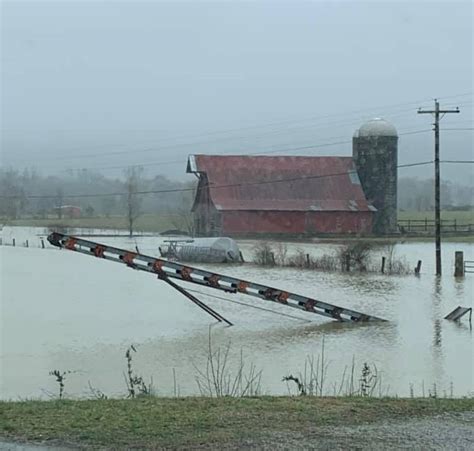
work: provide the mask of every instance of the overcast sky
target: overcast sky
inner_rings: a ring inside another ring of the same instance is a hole
[[[471,2],[382,1],[376,2],[228,2],[90,1],[2,2],[2,56],[1,166],[34,166],[50,173],[73,167],[103,168],[105,175],[120,175],[123,166],[142,163],[150,174],[159,173],[184,179],[186,156],[191,153],[241,153],[274,152],[309,155],[350,155],[352,132],[365,120],[380,115],[391,121],[400,132],[399,163],[408,163],[433,159],[433,136],[430,116],[415,114],[418,106],[433,108],[432,98],[440,97],[442,107],[460,106],[461,114],[446,115],[441,124],[444,129],[463,128],[442,131],[442,159],[473,159],[473,7]],[[473,165],[443,165],[442,176],[472,184]],[[400,175],[431,176],[432,168],[400,170]]]

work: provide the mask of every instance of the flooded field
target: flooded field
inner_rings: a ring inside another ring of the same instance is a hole
[[[174,290],[152,276],[112,263],[65,251],[40,247],[40,229],[3,229],[3,242],[8,245],[15,236],[18,247],[0,246],[1,302],[1,367],[0,394],[3,399],[47,397],[57,392],[56,382],[48,373],[52,370],[71,371],[66,380],[66,395],[77,397],[90,396],[89,384],[110,396],[126,395],[124,376],[126,368],[125,351],[131,343],[137,348],[133,362],[135,371],[147,380],[152,378],[156,393],[162,395],[185,395],[200,394],[195,380],[196,368],[205,365],[210,324],[215,347],[231,342],[230,363],[239,360],[241,349],[247,364],[253,362],[262,372],[261,392],[271,394],[287,394],[288,386],[281,378],[303,370],[306,357],[320,355],[324,338],[327,367],[327,388],[329,395],[355,357],[357,379],[363,362],[376,365],[382,376],[383,393],[409,396],[411,384],[415,395],[427,394],[435,383],[439,394],[465,395],[473,391],[473,335],[466,318],[459,324],[442,319],[457,305],[471,306],[474,289],[474,274],[468,274],[463,280],[452,277],[454,250],[464,250],[466,259],[474,260],[474,245],[465,243],[447,243],[443,245],[444,276],[438,279],[434,275],[434,245],[430,243],[407,243],[396,245],[396,255],[406,259],[413,267],[420,258],[423,262],[421,276],[384,276],[377,274],[345,274],[281,268],[258,268],[252,265],[232,266],[211,266],[215,271],[282,288],[387,319],[387,323],[367,324],[343,324],[241,295],[228,295],[198,287],[199,297],[236,325],[230,328],[217,323]],[[157,256],[160,239],[151,237],[135,238],[92,238],[90,239],[132,249],[138,246],[141,252]],[[289,253],[301,248],[314,255],[335,252],[336,244],[287,244]],[[245,257],[250,260],[253,241],[240,242]],[[28,238],[30,248],[19,247]],[[217,299],[208,295],[224,297],[229,300]],[[229,301],[237,301],[250,305],[246,306]]]

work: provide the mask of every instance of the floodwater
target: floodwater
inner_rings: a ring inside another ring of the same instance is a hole
[[[444,275],[440,279],[434,276],[434,243],[407,243],[397,245],[396,255],[407,259],[413,268],[419,258],[423,261],[421,276],[346,275],[284,268],[257,268],[251,265],[233,266],[207,265],[215,271],[282,288],[387,319],[386,323],[344,324],[239,294],[227,294],[199,287],[197,296],[235,324],[232,328],[219,324],[181,295],[149,274],[131,270],[124,266],[67,251],[40,247],[39,229],[3,228],[3,243],[8,245],[15,236],[18,247],[0,246],[1,301],[0,394],[1,399],[45,398],[57,394],[57,385],[50,370],[71,371],[66,375],[65,390],[69,397],[91,397],[90,385],[110,396],[126,396],[124,376],[126,369],[125,351],[132,343],[138,351],[133,354],[133,367],[136,373],[153,382],[156,394],[169,396],[200,394],[195,380],[196,368],[205,368],[210,325],[214,349],[231,341],[230,368],[239,360],[241,351],[247,364],[262,370],[261,391],[268,394],[287,394],[289,389],[282,377],[303,371],[306,357],[321,355],[323,340],[327,367],[326,384],[327,394],[333,394],[333,383],[339,383],[345,368],[355,359],[357,380],[364,362],[376,366],[381,376],[381,393],[403,396],[409,395],[411,386],[415,395],[428,394],[435,384],[438,395],[463,396],[473,392],[473,334],[466,317],[459,324],[442,318],[458,305],[472,306],[474,273],[458,280],[451,276],[455,250],[463,250],[467,260],[474,260],[474,245],[466,243],[445,243],[443,247]],[[94,238],[90,239],[130,249],[137,247],[144,253],[157,256],[158,238],[147,237],[130,240],[126,238]],[[289,254],[299,248],[313,254],[333,252],[335,244],[287,244]],[[251,255],[252,241],[240,242],[247,260]],[[230,302],[235,301],[270,310],[266,311]],[[30,248],[20,247],[27,238]],[[216,295],[228,300],[216,299],[208,295]]]

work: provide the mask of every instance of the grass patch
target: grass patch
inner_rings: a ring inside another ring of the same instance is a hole
[[[458,225],[470,224],[474,224],[474,209],[465,211],[463,210],[441,210],[441,219],[451,221],[456,220]],[[398,211],[398,220],[422,220],[426,219],[434,221],[435,217],[435,211]]]
[[[83,218],[64,218],[60,219],[56,218],[37,219],[29,218],[8,221],[8,225],[14,226],[35,227],[47,227],[52,224],[59,226],[74,228],[93,228],[100,229],[127,230],[128,227],[127,218],[119,216],[102,217]],[[134,227],[136,232],[163,232],[163,231],[176,228],[173,224],[175,217],[171,214],[165,213],[163,214],[144,214],[137,219]]]
[[[127,447],[195,447],[201,445],[217,447],[221,445],[238,444],[243,440],[256,440],[267,437],[274,433],[313,431],[319,426],[330,425],[352,425],[383,420],[431,415],[447,412],[474,410],[474,399],[390,399],[290,397],[226,398],[163,398],[145,397],[125,400],[109,400],[0,402],[0,438],[8,440],[54,442],[90,446]]]

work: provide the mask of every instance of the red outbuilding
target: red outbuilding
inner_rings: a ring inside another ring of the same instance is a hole
[[[352,157],[315,157],[257,156],[191,155],[188,160],[187,172],[197,174],[199,181],[193,208],[196,234],[202,236],[304,235],[338,233],[370,233],[372,229],[373,215],[376,210],[366,199]]]

